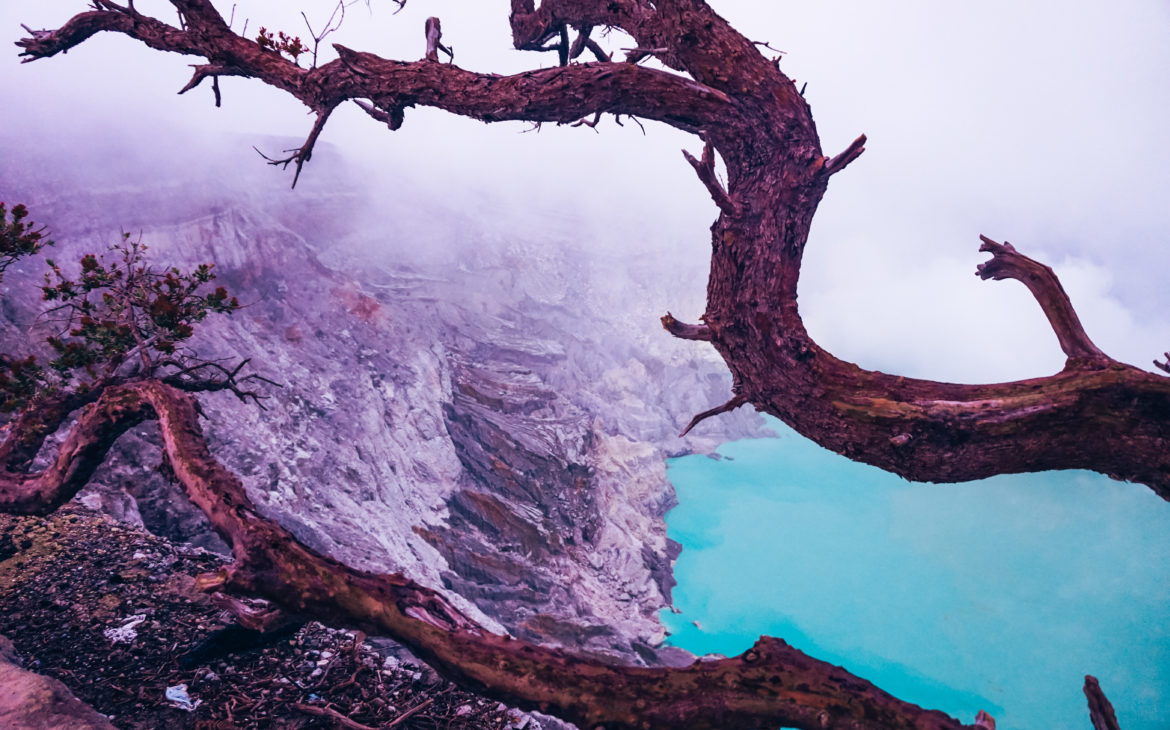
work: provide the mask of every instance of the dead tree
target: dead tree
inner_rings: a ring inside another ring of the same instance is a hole
[[[301,170],[333,109],[350,100],[392,129],[402,126],[407,108],[426,105],[487,122],[511,120],[565,123],[611,114],[661,121],[702,140],[702,157],[686,156],[721,211],[712,229],[712,253],[706,312],[701,324],[682,324],[668,314],[662,324],[677,337],[711,343],[724,358],[735,380],[732,400],[699,416],[714,415],[746,403],[780,418],[802,434],[850,458],[921,481],[962,481],[1003,473],[1082,468],[1145,484],[1170,500],[1170,380],[1113,360],[1091,343],[1052,269],[985,237],[981,278],[1016,279],[1028,287],[1047,316],[1068,359],[1057,375],[994,385],[955,385],[864,370],[823,350],[807,334],[797,308],[797,284],[811,220],[831,178],[864,153],[864,135],[835,156],[824,156],[809,107],[791,79],[702,0],[543,0],[510,0],[514,47],[558,52],[559,66],[506,76],[476,73],[448,63],[396,61],[334,45],[338,59],[307,69],[232,30],[209,0],[170,0],[181,20],[177,26],[108,0],[93,0],[93,6],[55,30],[37,31],[18,43],[28,62],[66,51],[101,31],[119,32],[156,49],[204,58],[185,90],[222,75],[257,79],[295,96],[317,116],[306,143],[285,161]],[[41,512],[71,495],[125,424],[156,417],[176,476],[236,552],[233,567],[203,581],[208,590],[234,589],[268,596],[285,607],[394,636],[445,674],[472,689],[576,722],[583,727],[691,728],[959,728],[959,721],[897,700],[864,681],[767,637],[740,657],[677,669],[617,667],[491,634],[458,612],[438,594],[398,576],[359,572],[311,551],[255,510],[238,483],[208,452],[197,423],[194,398],[155,380],[110,388],[86,406],[55,465],[41,476],[7,472],[1,485],[8,508]],[[596,28],[620,28],[637,42],[622,61],[611,60],[589,35]],[[429,26],[428,49],[442,48],[437,23]],[[716,152],[726,165],[726,186],[714,174]],[[600,61],[570,64],[588,46]],[[646,56],[658,59],[666,71],[637,64]]]

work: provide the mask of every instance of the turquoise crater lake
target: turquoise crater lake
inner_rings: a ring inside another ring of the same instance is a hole
[[[1084,674],[1097,675],[1125,730],[1166,730],[1170,722],[1170,506],[1146,488],[1079,471],[1004,476],[958,485],[917,484],[848,460],[811,443],[773,419],[779,438],[731,442],[718,450],[723,459],[691,456],[671,460],[667,468],[681,504],[666,516],[670,536],[684,545],[676,566],[675,606],[682,613],[662,612],[673,644],[697,653],[739,654],[763,634],[781,637],[812,656],[841,665],[903,699],[946,712],[969,724],[981,708],[996,716],[999,730],[1090,728],[1082,686]]]

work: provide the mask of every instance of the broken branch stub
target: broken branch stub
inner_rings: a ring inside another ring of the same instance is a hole
[[[1083,690],[1088,702],[1091,722],[1094,730],[1121,730],[1113,707],[1101,688],[1098,679],[1090,675],[1086,675]]]
[[[439,58],[438,54],[440,50],[447,54],[453,63],[453,51],[442,43],[441,38],[442,34],[441,25],[439,18],[431,16],[426,19],[424,27],[426,42],[426,52],[425,57],[427,61],[438,62]]]
[[[945,715],[902,702],[840,668],[812,659],[778,639],[763,638],[740,658],[698,662],[681,669],[617,666],[489,632],[457,609],[443,595],[396,574],[379,574],[357,570],[309,549],[279,525],[259,515],[239,480],[212,456],[199,424],[195,397],[154,379],[111,387],[77,424],[60,459],[91,461],[113,445],[116,430],[130,422],[157,419],[163,447],[177,480],[193,503],[207,515],[213,529],[231,545],[234,561],[229,568],[199,577],[197,587],[213,593],[231,589],[259,595],[277,603],[282,610],[225,597],[221,602],[259,627],[268,627],[300,614],[392,636],[445,675],[484,694],[527,708],[550,712],[584,727],[641,728],[747,728],[767,724],[819,729],[827,716],[861,729],[912,728],[957,730],[963,726]],[[16,488],[26,490],[26,513],[46,512],[81,489],[79,481],[59,477],[68,467],[47,475],[55,480],[54,489],[31,492],[33,481]]]

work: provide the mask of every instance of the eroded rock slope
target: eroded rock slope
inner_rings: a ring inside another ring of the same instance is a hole
[[[287,181],[249,158],[217,157],[191,150],[161,158],[128,147],[116,162],[92,168],[74,158],[68,170],[45,150],[8,158],[0,169],[0,200],[26,202],[59,243],[51,255],[61,262],[104,249],[123,230],[142,236],[156,261],[170,265],[214,261],[220,281],[247,305],[235,315],[207,321],[196,345],[202,356],[251,361],[257,373],[280,383],[258,409],[223,393],[205,395],[206,429],[220,458],[241,476],[258,505],[310,544],[360,567],[400,571],[464,598],[466,607],[524,637],[655,662],[663,635],[655,612],[668,603],[677,546],[667,539],[662,517],[675,501],[663,467],[666,455],[712,449],[719,440],[759,434],[762,422],[742,411],[702,425],[685,441],[675,435],[692,414],[728,399],[730,382],[723,365],[702,345],[675,341],[660,330],[656,319],[677,297],[702,291],[701,261],[689,270],[658,256],[584,246],[565,219],[533,213],[524,234],[498,229],[483,203],[457,205],[400,195],[382,199],[327,149],[315,154],[313,175],[288,192]],[[174,538],[215,546],[203,520],[157,470],[159,458],[148,423],[124,437],[87,501]],[[35,284],[44,263],[35,259],[10,269],[0,307],[5,350],[26,339],[37,306]]]

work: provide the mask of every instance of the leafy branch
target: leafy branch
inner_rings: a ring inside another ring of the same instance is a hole
[[[176,369],[168,377],[189,390],[232,389],[240,398],[258,400],[259,394],[241,389],[240,384],[253,376],[239,377],[246,360],[233,369],[198,358],[184,347],[198,324],[212,314],[230,314],[240,308],[240,302],[222,286],[213,287],[213,264],[199,264],[188,272],[176,267],[156,268],[147,262],[147,245],[125,232],[104,257],[88,253],[80,258],[76,273],[69,273],[56,261],[49,259],[40,292],[48,307],[40,320],[52,328],[45,340],[47,357],[0,354],[0,412],[20,411],[52,395],[89,392],[131,378],[154,378],[161,367]],[[42,231],[23,222],[28,214],[23,205],[13,208],[13,221],[4,225],[5,250],[27,255],[46,245]],[[190,373],[218,371],[219,379],[191,378]]]

